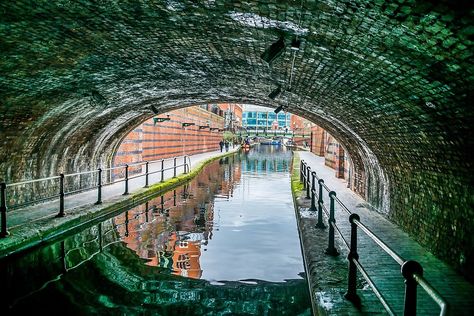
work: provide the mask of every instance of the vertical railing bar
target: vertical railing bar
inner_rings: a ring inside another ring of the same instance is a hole
[[[129,166],[127,163],[125,166],[125,190],[123,194],[124,195],[128,195],[129,193],[129,182],[128,184],[129,178]]]
[[[177,177],[176,176],[176,170],[177,162],[177,158],[175,157],[173,161],[174,161],[173,164],[174,162],[173,169],[173,178]]]
[[[125,237],[128,237],[129,235],[129,226],[128,228],[129,222],[129,211],[126,211],[125,214]]]
[[[300,163],[300,182],[303,182],[303,168],[304,160],[301,160]]]
[[[309,199],[311,198],[310,193],[310,180],[311,168],[308,166],[306,169],[307,172],[306,177],[306,198]]]
[[[324,182],[324,180],[323,179],[319,179],[318,182],[319,186],[318,203],[318,221],[316,225],[317,228],[321,228],[322,229],[326,228],[326,227],[323,222],[323,215],[322,217],[323,205],[324,201],[323,200],[323,196],[322,191],[323,193],[323,188],[322,186]]]
[[[328,247],[325,252],[327,254],[333,256],[337,256],[340,254],[337,250],[334,245],[334,239],[335,235],[334,232],[334,228],[331,224],[336,222],[334,213],[335,213],[334,197],[336,196],[336,192],[332,191],[330,193],[329,191],[330,203],[330,212],[328,221],[329,229]]]
[[[347,299],[352,302],[356,305],[360,305],[360,298],[357,294],[356,290],[357,280],[357,268],[353,260],[358,260],[359,256],[357,250],[357,226],[354,222],[354,219],[360,221],[360,217],[356,214],[351,214],[349,218],[349,222],[351,223],[351,231],[350,250],[347,258],[349,262],[348,271],[348,287],[347,291],[344,296]]]
[[[162,159],[161,162],[161,182],[165,181],[164,180],[164,161],[166,160]]]
[[[414,274],[421,276],[423,275],[423,270],[421,265],[417,262],[412,260],[408,260],[403,264],[401,268],[401,272],[405,280],[405,286],[404,309],[404,315],[416,316],[417,308],[417,286],[418,284],[414,277]]]
[[[98,192],[98,199],[96,203],[94,204],[101,204],[102,202],[102,169],[100,168],[98,168],[98,180],[97,184]]]
[[[64,217],[64,194],[64,174],[61,173],[60,175],[59,182],[59,212],[56,217]]]
[[[0,209],[1,223],[0,238],[3,238],[9,235],[9,233],[7,229],[7,218],[6,211],[7,213],[7,208],[6,203],[7,205],[6,191],[6,187],[7,187],[6,183],[0,183]]]
[[[316,178],[315,180],[316,174],[316,172],[314,171],[310,174],[312,175],[311,192],[311,205],[309,210],[312,212],[318,211],[317,210],[315,203],[316,188],[315,186]]]
[[[146,161],[145,168],[145,188],[149,187],[149,163],[150,162]]]

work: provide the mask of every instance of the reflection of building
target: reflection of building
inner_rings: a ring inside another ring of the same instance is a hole
[[[193,278],[200,278],[202,273],[200,263],[201,247],[207,245],[209,240],[213,238],[212,232],[214,221],[214,205],[213,200],[216,195],[226,195],[232,192],[235,183],[241,179],[240,164],[221,164],[217,161],[207,166],[205,171],[198,174],[189,184],[149,201],[145,204],[134,208],[114,218],[113,222],[122,241],[140,257],[146,259],[146,265],[163,268],[173,274]]]
[[[257,129],[262,130],[264,129],[269,130],[273,130],[277,129],[281,130],[290,129],[290,121],[291,115],[290,113],[280,112],[278,114],[274,113],[274,109],[258,106],[249,105],[245,105],[244,110],[242,116],[242,126],[248,130]]]
[[[187,236],[186,232],[172,232],[170,238],[170,244],[173,249],[173,260],[172,273],[178,275],[191,278],[200,278],[202,274],[199,260],[201,253],[200,247],[201,243],[201,239],[196,237],[196,240],[192,240]]]

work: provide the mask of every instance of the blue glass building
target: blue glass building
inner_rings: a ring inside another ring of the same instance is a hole
[[[242,122],[242,127],[243,127],[249,130],[255,130],[253,129],[261,130],[265,129],[270,130],[274,129],[283,130],[287,129],[290,130],[290,124],[291,114],[283,112],[277,113],[279,114],[274,113],[274,109],[259,106],[249,105],[243,105]]]

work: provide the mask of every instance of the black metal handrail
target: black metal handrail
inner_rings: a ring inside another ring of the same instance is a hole
[[[406,261],[379,238],[367,227],[361,223],[359,215],[351,212],[337,196],[336,193],[324,184],[324,180],[319,178],[315,171],[311,172],[311,169],[303,159],[300,163],[300,179],[306,192],[306,197],[311,199],[310,211],[318,211],[318,222],[315,227],[323,229],[325,227],[322,221],[322,212],[324,211],[328,218],[329,233],[328,246],[325,253],[329,255],[336,256],[340,254],[334,246],[334,232],[336,231],[342,239],[349,250],[348,261],[349,261],[348,288],[345,298],[355,303],[361,302],[356,292],[356,287],[357,269],[368,283],[386,310],[391,315],[395,315],[393,310],[359,261],[359,256],[357,252],[357,226],[370,238],[377,244],[401,266],[401,273],[405,280],[406,287],[405,292],[404,315],[416,315],[416,286],[420,285],[425,291],[440,307],[440,315],[446,315],[448,310],[448,304],[436,290],[423,278],[423,270],[421,266],[418,262],[410,260]],[[336,224],[334,216],[335,208],[335,201],[339,204],[345,212],[349,214],[349,220],[351,224],[351,239],[349,244]],[[322,193],[323,188],[329,193],[330,203],[329,212],[324,204]],[[316,189],[316,179],[319,185],[319,194]],[[318,200],[318,208],[315,207],[316,196]]]
[[[161,182],[164,182],[164,172],[168,170],[173,170],[173,177],[177,177],[177,169],[183,166],[183,173],[185,174],[189,172],[191,165],[191,161],[189,157],[184,155],[182,164],[177,163],[178,157],[149,161],[145,161],[128,164],[121,166],[106,168],[99,168],[95,170],[90,170],[68,174],[61,174],[57,176],[22,181],[14,183],[0,183],[0,237],[4,237],[9,236],[7,224],[7,208],[15,209],[41,202],[54,200],[59,197],[59,213],[55,216],[60,217],[65,216],[64,202],[65,196],[69,196],[74,194],[97,189],[97,201],[95,204],[102,204],[102,187],[121,182],[124,182],[124,191],[123,195],[129,195],[129,180],[141,177],[145,177],[145,187],[149,187],[149,175],[156,173],[161,172]],[[57,193],[49,195],[45,197],[24,203],[11,206],[7,206],[7,188],[22,185],[51,180],[59,180]],[[65,179],[76,176],[90,175],[98,172],[96,183],[85,188],[81,188],[70,191],[65,191]],[[124,178],[103,183],[103,171],[110,171],[118,169],[123,169],[125,175]],[[145,164],[145,172],[129,177],[129,167],[143,166]],[[149,164],[157,163],[161,161],[161,169],[149,172]],[[164,168],[164,161],[173,159],[173,167]]]
[[[61,260],[61,269],[60,274],[44,283],[28,293],[16,299],[12,304],[13,305],[26,298],[43,289],[52,282],[58,281],[64,274],[77,268],[91,259],[98,254],[103,252],[103,250],[112,245],[122,242],[122,239],[117,236],[116,239],[104,244],[104,242],[107,236],[112,233],[117,233],[119,227],[128,225],[128,221],[119,224],[112,222],[112,226],[107,230],[103,230],[103,222],[97,224],[97,235],[93,235],[92,238],[84,241],[79,245],[74,246],[66,250],[66,244],[64,240],[60,242],[60,255],[58,259]],[[66,258],[76,251],[81,251],[88,244],[97,244],[97,250],[89,254],[86,258],[82,258],[79,262],[71,266],[67,264],[73,261]],[[146,202],[144,211],[136,213],[132,218],[134,221],[144,214],[147,215],[150,211],[154,212],[154,208],[148,208],[148,202]],[[160,203],[163,209],[163,204],[173,199],[171,198],[164,200],[162,194]],[[166,216],[162,211],[158,216]],[[148,216],[146,220],[148,223]]]

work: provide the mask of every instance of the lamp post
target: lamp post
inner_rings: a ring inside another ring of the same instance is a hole
[[[182,151],[183,153],[183,157],[185,154],[185,145],[186,137],[182,134],[186,134],[185,133],[181,133],[181,141],[183,145]],[[191,122],[182,122],[182,127],[186,132],[186,127],[195,125],[195,123]]]

